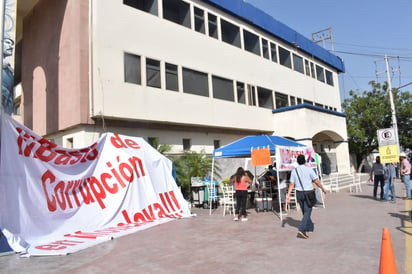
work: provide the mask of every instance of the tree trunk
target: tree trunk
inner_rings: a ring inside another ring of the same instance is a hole
[[[358,168],[357,172],[360,173],[361,173],[364,165],[365,165],[366,160],[367,159],[363,158]]]

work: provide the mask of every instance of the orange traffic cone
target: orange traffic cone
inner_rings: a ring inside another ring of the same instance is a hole
[[[395,256],[394,255],[390,233],[388,228],[383,228],[382,238],[381,249],[380,263],[379,272],[381,274],[395,274],[397,273],[396,268]]]

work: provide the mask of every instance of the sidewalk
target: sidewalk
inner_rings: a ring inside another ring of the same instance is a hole
[[[0,257],[0,268],[2,273],[181,273],[320,273],[379,273],[380,253],[383,227],[389,228],[396,260],[398,274],[408,273],[407,266],[411,272],[412,256],[412,228],[411,215],[412,201],[397,199],[395,203],[377,201],[372,199],[372,185],[362,183],[363,193],[349,193],[349,189],[344,189],[337,193],[327,193],[326,198],[326,208],[317,208],[313,210],[312,218],[315,224],[315,231],[308,240],[296,238],[297,227],[301,219],[301,213],[292,209],[282,222],[273,212],[257,212],[253,209],[249,209],[249,220],[245,222],[234,222],[231,215],[222,216],[222,208],[218,208],[209,216],[209,209],[193,208],[196,217],[174,221],[110,241],[66,256],[21,258],[17,255],[12,255]],[[402,183],[397,179],[396,192],[398,197],[403,197],[405,192]],[[406,252],[409,248],[408,258]]]

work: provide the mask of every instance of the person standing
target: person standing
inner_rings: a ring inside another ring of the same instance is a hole
[[[380,195],[380,199],[383,200],[384,196],[384,188],[383,190],[384,184],[384,167],[380,160],[380,156],[376,156],[376,160],[372,167],[371,171],[370,172],[370,178],[369,180],[374,182],[373,195],[373,197],[376,201],[377,197],[377,190],[379,183],[380,185],[380,191],[381,189]]]
[[[406,197],[402,198],[406,200],[411,200],[412,198],[410,182],[411,166],[411,165],[407,159],[406,154],[402,152],[400,155],[400,163],[401,161],[400,173],[402,182],[405,184],[406,193]]]
[[[249,186],[252,182],[251,178],[246,174],[245,170],[241,167],[239,167],[236,172],[235,176],[233,178],[235,186],[236,204],[235,215],[234,221],[238,221],[239,219],[242,221],[247,221],[246,207],[248,194],[248,188]]]
[[[300,165],[293,170],[292,170],[291,174],[289,187],[286,199],[286,202],[290,203],[290,196],[294,187],[296,190],[296,198],[299,205],[302,210],[303,215],[301,223],[299,227],[297,236],[298,238],[309,239],[307,232],[314,232],[314,225],[311,219],[311,215],[312,209],[308,204],[305,197],[304,191],[309,191],[313,190],[313,184],[317,185],[326,195],[326,191],[325,189],[319,180],[318,177],[312,168],[305,166],[306,161],[304,155],[299,155],[297,158],[297,163]]]
[[[391,193],[391,201],[394,202],[395,200],[395,189],[394,184],[396,177],[396,172],[395,165],[392,163],[386,163],[384,169],[384,176],[385,180],[384,189],[384,199],[387,201],[389,201],[389,190]]]

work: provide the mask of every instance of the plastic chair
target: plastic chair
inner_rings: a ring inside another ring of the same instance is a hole
[[[334,192],[339,192],[339,174],[337,173],[332,173],[329,175],[330,185],[330,192],[336,191]]]
[[[227,215],[226,214],[226,212],[229,212],[235,216],[235,207],[234,192],[235,194],[234,187],[232,186],[223,186],[222,189],[223,195],[222,199],[223,209],[223,216]]]
[[[299,205],[296,198],[296,191],[297,190],[293,189],[289,198],[290,198],[290,203],[286,203],[286,211],[287,213],[290,209],[292,204],[294,204],[295,209],[298,211],[299,209]]]
[[[353,175],[353,179],[351,184],[350,185],[350,192],[362,192],[361,183],[361,174],[357,173],[354,173]]]

